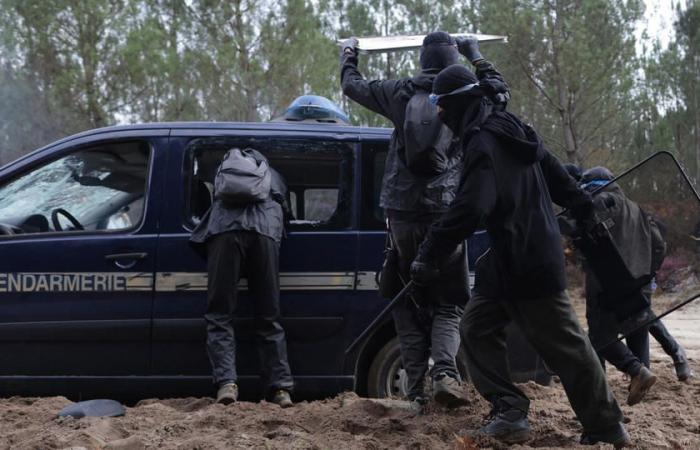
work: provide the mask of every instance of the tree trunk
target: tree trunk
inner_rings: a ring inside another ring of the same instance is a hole
[[[694,117],[694,125],[692,130],[694,146],[695,164],[696,168],[694,181],[696,186],[700,183],[700,98],[700,84],[695,77],[695,79],[691,86],[691,90],[693,97],[693,102],[692,109]],[[694,58],[695,73],[697,74],[700,67],[700,55],[695,55]]]
[[[569,162],[579,165],[583,164],[583,158],[580,152],[575,130],[576,126],[574,122],[573,111],[569,96],[569,88],[568,83],[562,70],[561,71],[560,45],[563,38],[562,21],[565,13],[561,7],[561,3],[557,1],[554,6],[555,10],[554,22],[551,33],[554,70],[556,74],[556,82],[558,105],[558,112],[561,120],[566,156]]]
[[[103,111],[100,105],[99,87],[96,81],[99,61],[97,53],[99,36],[99,29],[103,24],[99,23],[94,11],[84,11],[84,16],[81,17],[76,14],[76,20],[86,20],[83,24],[78,26],[79,36],[78,34],[79,50],[83,66],[83,81],[87,104],[87,111],[89,119],[94,127],[102,127],[106,125],[106,119]]]

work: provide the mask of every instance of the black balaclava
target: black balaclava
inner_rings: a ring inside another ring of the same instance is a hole
[[[440,70],[458,62],[459,56],[455,39],[445,32],[441,31],[436,31],[429,34],[424,38],[420,53],[420,67],[424,70]]]
[[[439,117],[456,135],[467,134],[482,124],[490,114],[492,110],[492,104],[481,88],[476,88],[470,91],[452,96],[446,96],[437,101],[442,110]],[[467,85],[477,83],[478,79],[471,71],[461,64],[454,64],[441,71],[433,81],[433,93],[439,95],[448,93]]]

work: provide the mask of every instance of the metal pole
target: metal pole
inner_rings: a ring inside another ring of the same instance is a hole
[[[345,355],[349,354],[377,328],[391,312],[410,290],[414,284],[414,280],[410,280],[402,289],[379,314],[375,318],[367,327],[352,343],[345,351]]]
[[[650,325],[656,321],[683,307],[697,299],[700,298],[700,294],[696,294],[696,295],[685,301],[673,307],[661,314],[650,320],[635,327],[631,330],[623,334],[618,338],[596,349],[598,351],[608,347],[609,346],[624,339],[631,334],[641,329]]]

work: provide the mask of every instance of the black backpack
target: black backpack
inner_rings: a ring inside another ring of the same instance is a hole
[[[405,156],[406,164],[410,171],[417,175],[430,177],[438,175],[446,171],[448,167],[448,153],[454,134],[443,124],[438,115],[436,106],[430,102],[428,91],[418,90],[409,101],[406,107],[404,124]]]

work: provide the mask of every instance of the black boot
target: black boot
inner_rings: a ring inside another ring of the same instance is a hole
[[[689,362],[683,348],[679,346],[677,351],[672,355],[671,355],[674,362],[675,369],[677,376],[680,381],[685,381],[693,375]]]
[[[657,377],[649,370],[646,367],[642,366],[640,370],[636,375],[632,376],[629,387],[629,393],[627,401],[628,406],[632,406],[642,401],[642,400],[649,390],[657,381]]]
[[[532,431],[530,427],[526,412],[513,408],[498,399],[494,404],[486,425],[479,429],[475,434],[488,436],[509,444],[517,444],[527,442],[531,437]]]
[[[614,448],[618,449],[630,446],[632,443],[629,435],[622,424],[621,423],[604,432],[600,433],[590,433],[584,432],[579,442],[583,445],[594,445],[600,442],[613,444]]]

